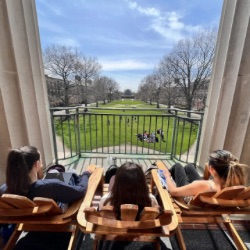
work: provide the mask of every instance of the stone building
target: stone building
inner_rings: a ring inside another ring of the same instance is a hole
[[[47,86],[47,90],[50,107],[59,107],[64,106],[64,103],[65,89],[63,85],[63,80],[61,79],[50,77],[47,75],[45,75],[46,84]],[[78,85],[72,85],[69,90],[69,102],[71,106],[77,105],[82,103],[82,86]]]

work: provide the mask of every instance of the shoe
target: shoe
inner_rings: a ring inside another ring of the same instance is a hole
[[[150,173],[152,169],[158,169],[158,167],[152,164],[152,165],[147,167],[145,171],[145,173],[146,175],[149,171]]]

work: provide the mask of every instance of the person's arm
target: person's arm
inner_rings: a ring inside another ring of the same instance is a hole
[[[108,202],[107,202],[110,198],[110,193],[105,194],[104,196],[102,196],[98,206],[98,210],[100,210],[104,207],[102,206],[109,205],[111,204]]]
[[[48,179],[38,180],[35,184],[35,186],[30,188],[29,198],[39,197],[43,197],[50,198],[58,202],[66,203],[70,203],[84,197],[85,194],[88,186],[88,183],[89,177],[91,173],[87,171],[85,171],[76,184],[76,185],[73,186],[56,179]]]
[[[208,182],[203,180],[195,181],[187,185],[180,187],[176,187],[171,178],[171,175],[167,168],[163,173],[165,177],[169,192],[172,196],[180,197],[189,196],[193,196],[197,194],[198,193],[206,191],[210,189],[210,186]]]
[[[156,207],[159,208],[159,204],[158,204],[157,200],[153,194],[150,194],[151,204],[152,207]]]

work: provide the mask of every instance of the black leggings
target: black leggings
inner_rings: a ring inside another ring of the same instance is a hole
[[[193,164],[189,164],[184,167],[179,163],[176,163],[176,164],[172,166],[170,170],[169,170],[175,182],[177,187],[185,186],[186,185],[191,183],[196,180],[201,180],[201,178]]]

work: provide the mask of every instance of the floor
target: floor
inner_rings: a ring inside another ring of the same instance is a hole
[[[76,170],[79,174],[83,172],[89,165],[93,164],[97,166],[98,167],[103,167],[106,169],[110,166],[115,162],[117,166],[121,166],[124,163],[128,161],[136,163],[141,165],[144,171],[149,167],[155,162],[159,160],[163,162],[165,166],[169,168],[175,162],[165,157],[165,159],[163,159],[158,156],[151,155],[149,159],[148,156],[144,156],[138,155],[139,156],[118,155],[106,155],[102,156],[98,155],[100,156],[85,157],[78,159],[74,161],[71,160],[71,162],[68,160],[59,161],[59,164],[61,164],[65,166],[67,171],[68,170],[72,170],[72,169]],[[112,159],[117,158],[114,160]]]

